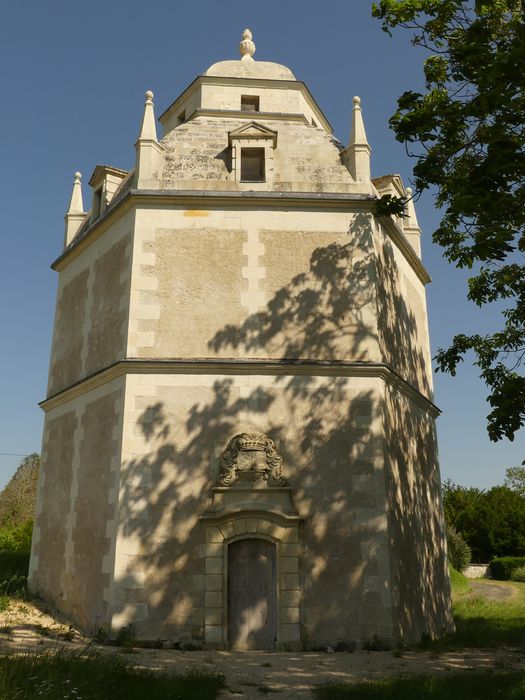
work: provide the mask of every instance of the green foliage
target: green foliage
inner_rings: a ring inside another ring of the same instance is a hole
[[[512,572],[519,567],[525,566],[525,556],[521,557],[502,557],[494,558],[490,563],[490,571],[493,579],[504,581],[511,580]]]
[[[0,494],[0,528],[15,529],[23,526],[34,518],[34,512],[40,463],[40,458],[38,454],[34,453],[23,459],[13,476]]]
[[[129,624],[123,627],[119,630],[115,639],[115,646],[122,647],[126,649],[133,649],[136,644],[136,633],[133,624]]]
[[[525,582],[525,564],[522,566],[520,566],[515,569],[512,570],[511,575],[510,577],[512,581],[519,582]]]
[[[5,580],[10,578],[16,575],[27,576],[29,567],[29,554],[25,552],[0,552],[0,579]]]
[[[16,575],[11,576],[0,581],[0,595],[5,596],[21,598],[25,599],[27,596],[27,576],[14,574]]]
[[[483,648],[512,646],[524,648],[525,644],[525,594],[522,584],[501,583],[502,586],[513,586],[517,588],[517,596],[513,599],[501,601],[488,600],[484,597],[467,595],[457,598],[453,604],[453,613],[457,632],[448,639],[440,640],[434,643],[435,648],[457,648],[466,647]]]
[[[469,580],[461,573],[449,565],[449,571],[451,583],[452,593],[453,597],[466,593],[469,589]]]
[[[463,698],[470,700],[485,700],[489,698],[504,700],[522,700],[525,693],[525,672],[501,673],[478,671],[477,672],[457,673],[446,675],[430,675],[410,677],[393,677],[359,683],[329,683],[315,688],[311,691],[316,700],[400,700],[449,700],[453,698]]]
[[[20,525],[8,525],[0,528],[0,552],[5,552],[9,551],[30,553],[33,525],[33,521],[30,520]]]
[[[478,489],[459,486],[447,481],[443,488],[443,501],[446,520],[449,526],[453,526],[463,537],[472,550],[472,559],[477,562],[487,562],[498,556],[518,556],[525,555],[525,499],[505,486],[497,486],[485,492]]]
[[[451,525],[447,527],[447,544],[449,561],[453,568],[462,573],[471,561],[471,549],[460,533],[456,530],[454,526]]]
[[[506,486],[520,495],[520,496],[525,497],[525,460],[521,466],[508,468],[506,471],[505,486]]]
[[[391,215],[398,216],[403,216],[405,211],[405,207],[407,199],[403,197],[397,197],[389,194],[385,194],[375,202],[374,212],[376,216],[387,216]]]
[[[468,352],[473,352],[481,376],[489,389],[488,398],[491,410],[486,420],[489,437],[495,441],[505,437],[511,440],[525,421],[525,379],[522,369],[525,356],[525,185],[525,92],[522,85],[525,68],[525,26],[521,0],[381,0],[372,10],[387,33],[397,26],[409,29],[413,34],[412,43],[425,48],[429,54],[424,63],[425,91],[405,91],[398,101],[398,110],[389,121],[398,140],[405,143],[417,159],[414,175],[416,193],[431,188],[436,194],[436,203],[443,213],[440,225],[433,235],[434,241],[443,247],[446,258],[456,266],[475,271],[468,284],[467,298],[479,306],[500,302],[501,327],[490,334],[455,335],[451,347],[437,353],[438,370],[454,374]]]
[[[77,697],[86,700],[99,700],[106,697],[115,700],[202,700],[215,700],[224,686],[224,679],[221,674],[197,669],[177,674],[160,673],[144,669],[135,669],[120,656],[105,654],[97,654],[91,651],[82,650],[76,653],[61,652],[44,654],[6,655],[0,657],[0,699],[16,698],[27,700],[42,697],[48,700],[72,700]]]

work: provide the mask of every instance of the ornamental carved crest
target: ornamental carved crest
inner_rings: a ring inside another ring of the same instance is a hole
[[[277,451],[276,446],[272,439],[263,433],[253,434],[242,433],[235,436],[230,440],[220,460],[220,470],[218,480],[219,486],[230,486],[238,481],[255,483],[261,479],[268,482],[268,486],[285,486],[287,482],[286,478],[281,475],[283,461],[281,456]]]

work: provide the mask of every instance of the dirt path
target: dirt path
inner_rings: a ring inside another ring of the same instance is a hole
[[[517,589],[508,583],[482,579],[474,579],[469,581],[470,586],[470,590],[466,595],[472,594],[480,595],[489,600],[500,602],[509,601],[518,597],[519,593]]]

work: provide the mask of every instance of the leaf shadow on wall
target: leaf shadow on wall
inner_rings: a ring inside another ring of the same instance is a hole
[[[141,636],[202,642],[204,619],[204,588],[203,529],[197,517],[207,508],[217,478],[219,458],[231,436],[240,432],[264,431],[276,442],[299,514],[303,517],[300,579],[303,599],[301,624],[305,646],[314,647],[327,639],[366,640],[387,635],[389,606],[394,603],[394,635],[439,635],[448,616],[448,585],[441,551],[442,537],[439,480],[434,468],[435,435],[432,419],[391,386],[382,394],[366,383],[319,371],[315,376],[292,373],[271,379],[261,376],[248,388],[231,375],[210,381],[196,374],[194,387],[171,385],[157,389],[157,396],[138,399],[143,409],[135,430],[144,440],[144,451],[122,467],[119,521],[122,534],[131,543],[127,567],[118,569],[117,619],[123,623],[136,621]],[[362,364],[387,360],[401,377],[429,392],[416,320],[406,301],[390,242],[375,243],[369,216],[356,215],[345,241],[314,250],[308,271],[295,276],[272,296],[265,310],[249,316],[242,325],[221,328],[208,344],[213,351],[228,347],[290,360],[349,360]]]

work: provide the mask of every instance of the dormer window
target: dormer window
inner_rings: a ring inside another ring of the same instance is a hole
[[[112,199],[124,179],[128,175],[127,171],[105,165],[97,165],[88,183],[92,188],[92,192],[91,221],[94,221],[104,214]]]
[[[265,148],[241,148],[241,182],[265,182]]]
[[[278,133],[256,122],[252,121],[228,133],[231,151],[232,165],[231,179],[241,184],[239,189],[262,190],[267,190],[273,186],[274,161],[273,154],[277,144]]]
[[[259,96],[245,95],[241,95],[241,111],[254,112],[258,112],[259,110],[260,99]]]

